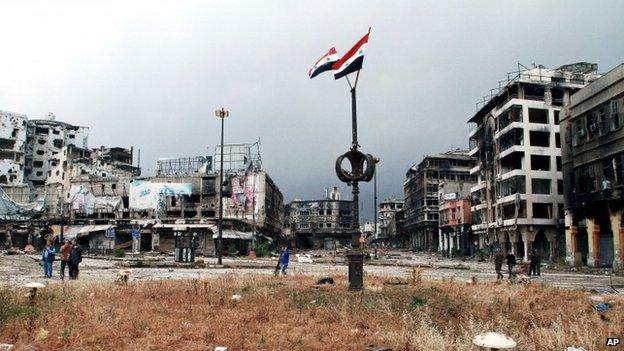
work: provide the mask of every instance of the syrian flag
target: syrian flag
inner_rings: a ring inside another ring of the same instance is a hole
[[[350,73],[355,72],[361,69],[363,64],[364,54],[368,41],[370,32],[369,28],[369,32],[363,37],[343,56],[333,66],[334,73],[335,79],[342,78]]]
[[[309,75],[310,79],[325,71],[332,70],[333,64],[339,60],[339,58],[336,50],[333,46],[329,51],[320,58],[309,71]]]

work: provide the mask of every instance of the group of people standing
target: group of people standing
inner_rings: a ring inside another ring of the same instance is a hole
[[[500,252],[495,255],[494,260],[495,264],[495,268],[497,275],[497,279],[503,279],[502,266],[505,261],[508,269],[508,276],[511,281],[514,274],[513,270],[516,264],[516,257],[510,250],[505,257]],[[541,275],[541,257],[538,251],[534,250],[529,257],[529,268],[528,275]]]
[[[58,252],[60,255],[60,271],[61,279],[65,279],[65,269],[68,268],[69,278],[71,280],[77,279],[79,275],[79,265],[82,260],[82,247],[77,243],[76,239],[72,240],[66,240],[64,244],[59,248]],[[44,274],[47,278],[52,278],[52,267],[55,260],[57,252],[51,241],[48,241],[42,253],[42,259]]]

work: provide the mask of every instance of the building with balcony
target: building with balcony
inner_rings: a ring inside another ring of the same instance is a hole
[[[618,270],[624,269],[624,229],[622,221],[624,206],[624,65],[621,64],[569,97],[569,102],[562,112],[561,129],[563,143],[562,150],[562,161],[565,203],[565,225],[566,261],[571,265],[578,265],[584,263],[592,267],[612,266]]]
[[[421,162],[412,166],[406,174],[404,185],[405,202],[404,207],[404,232],[408,237],[409,247],[415,250],[437,250],[439,245],[438,225],[439,217],[439,210],[438,187],[441,182],[450,183],[475,183],[475,176],[470,174],[470,170],[474,167],[474,159],[469,156],[467,150],[453,150],[434,156],[425,156]]]
[[[573,94],[597,78],[597,65],[589,63],[577,63],[550,69],[540,66],[525,67],[519,64],[519,71],[508,74],[508,79],[500,82],[498,88],[477,105],[477,112],[467,121],[474,124],[469,138],[470,152],[479,161],[470,173],[477,177],[477,183],[472,189],[472,231],[479,236],[479,247],[498,245],[503,249],[511,251],[527,260],[529,252],[537,249],[544,258],[551,259],[563,248],[563,187],[560,128],[560,112],[566,100]]]
[[[378,235],[382,238],[389,238],[397,236],[397,229],[395,225],[394,217],[399,210],[403,209],[404,204],[404,200],[392,198],[393,199],[387,199],[378,205],[378,219],[379,233]]]
[[[334,249],[338,244],[345,246],[350,244],[353,236],[359,232],[359,228],[353,228],[353,210],[352,201],[348,200],[341,200],[340,192],[337,187],[333,187],[330,193],[326,192],[326,199],[318,200],[294,200],[285,206],[286,229],[289,230],[294,239],[296,246],[300,248],[327,249]]]

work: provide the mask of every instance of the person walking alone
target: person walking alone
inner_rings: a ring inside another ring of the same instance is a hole
[[[61,256],[60,271],[61,279],[65,279],[65,270],[67,266],[69,266],[68,262],[69,260],[69,256],[71,249],[71,244],[70,240],[66,239],[64,244],[60,247],[59,252]]]
[[[509,251],[506,257],[506,261],[508,268],[509,279],[511,280],[513,275],[513,269],[516,264],[516,258],[514,254],[510,251]]]
[[[56,253],[55,249],[52,245],[52,241],[48,241],[43,251],[42,255],[42,259],[44,271],[44,274],[46,278],[52,278],[52,266],[55,259],[55,253]]]
[[[287,246],[283,246],[282,252],[280,256],[280,271],[282,275],[286,275],[286,270],[288,266],[289,260],[289,251]]]
[[[537,250],[534,250],[530,257],[529,276],[534,275],[540,275],[541,258]]]
[[[77,242],[75,238],[72,242],[72,245],[69,256],[70,272],[70,279],[75,280],[79,277],[79,265],[82,260],[82,248]]]

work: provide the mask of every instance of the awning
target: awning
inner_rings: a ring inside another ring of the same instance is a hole
[[[82,236],[87,235],[92,232],[103,231],[105,231],[111,228],[115,228],[115,226],[111,225],[92,225],[88,226],[84,226],[79,230],[80,235],[78,236]]]
[[[222,232],[222,238],[227,239],[237,239],[251,241],[253,238],[253,233],[251,232],[242,232],[230,229],[223,229]],[[218,237],[218,230],[214,232],[213,233],[213,239],[217,239]]]
[[[175,231],[185,231],[189,229],[195,229],[193,228],[204,229],[209,229],[213,231],[217,231],[217,226],[213,224],[166,224],[158,223],[153,226],[153,228],[167,228],[171,229]]]
[[[71,240],[81,236],[88,235],[88,233],[86,234],[81,234],[80,231],[82,228],[82,226],[63,226],[63,238],[64,240],[68,239]],[[59,225],[52,225],[51,228],[54,237],[55,236],[60,236],[61,230],[61,226]]]

